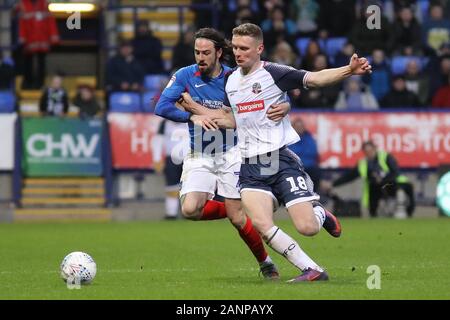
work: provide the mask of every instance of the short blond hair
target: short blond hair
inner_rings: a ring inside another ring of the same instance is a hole
[[[245,23],[236,27],[232,30],[232,34],[238,36],[249,36],[258,40],[262,42],[263,40],[263,33],[260,27],[257,25],[250,23]]]

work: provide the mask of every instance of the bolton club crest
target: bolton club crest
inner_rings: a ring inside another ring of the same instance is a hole
[[[252,91],[254,94],[258,94],[262,91],[261,86],[262,85],[258,82],[257,82],[253,84],[252,87]]]

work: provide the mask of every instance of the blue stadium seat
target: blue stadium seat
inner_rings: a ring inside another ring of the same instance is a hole
[[[14,94],[10,91],[0,91],[0,113],[11,113],[15,111],[16,98]]]
[[[425,63],[425,60],[423,60],[419,57],[415,56],[394,56],[391,61],[391,70],[394,75],[402,74],[405,73],[407,64],[411,60],[416,60],[418,64],[420,69],[422,69]]]
[[[14,61],[11,57],[7,57],[3,59],[3,62],[6,64],[13,66],[15,65]]]
[[[296,41],[296,46],[302,57],[303,56],[304,56],[306,52],[306,49],[308,45],[311,38],[298,38]]]
[[[325,50],[328,56],[330,56],[334,57],[344,46],[347,42],[349,40],[345,37],[338,37],[334,38],[330,38],[325,41],[326,46]]]
[[[422,23],[428,19],[429,2],[431,1],[427,0],[418,0],[417,2],[417,6],[416,15],[420,23],[421,21]]]
[[[163,74],[153,74],[145,76],[144,83],[144,88],[151,91],[160,90],[164,87],[168,80],[168,76]]]
[[[115,92],[111,94],[109,99],[110,111],[115,112],[142,112],[141,105],[141,99],[140,94],[131,92]]]
[[[160,92],[159,90],[155,90],[153,91],[149,91],[143,94],[142,97],[142,108],[144,112],[148,112],[153,113],[155,108],[156,102],[158,101],[155,101],[155,97],[157,97]]]
[[[307,53],[306,52],[309,42],[313,39],[306,37],[307,38],[302,37],[296,40],[296,47],[298,51],[299,51],[301,56],[303,56]],[[322,39],[318,39],[317,41],[319,44],[320,49],[323,51],[325,51],[325,41]]]

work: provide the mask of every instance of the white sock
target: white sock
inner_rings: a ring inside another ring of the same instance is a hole
[[[276,226],[274,226],[266,232],[264,236],[264,239],[269,246],[274,250],[285,257],[290,263],[302,270],[309,268],[311,268],[322,272],[323,270],[302,250],[297,242],[279,228]]]
[[[166,215],[171,217],[175,217],[178,215],[179,205],[179,199],[176,197],[166,197],[165,199],[165,203]]]
[[[321,227],[322,227],[326,217],[326,215],[323,207],[319,205],[315,206],[314,205],[313,210],[314,214],[318,222],[319,226],[319,231]]]

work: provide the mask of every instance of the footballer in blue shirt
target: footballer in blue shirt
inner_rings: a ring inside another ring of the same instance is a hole
[[[218,129],[217,125],[206,116],[197,115],[184,111],[177,102],[184,92],[188,92],[193,99],[198,103],[209,109],[220,109],[224,106],[225,93],[224,86],[226,77],[232,70],[223,62],[231,52],[231,46],[221,33],[211,28],[202,28],[195,35],[194,51],[196,64],[179,69],[172,77],[163,92],[155,108],[155,114],[177,122],[187,122],[189,126],[191,151],[184,160],[180,194],[182,213],[186,218],[193,220],[214,220],[228,217],[257,260],[264,278],[274,280],[280,278],[277,269],[268,254],[259,233],[254,229],[252,222],[242,211],[238,183],[241,164],[241,155],[237,143],[237,136],[234,129]],[[290,107],[288,103],[274,106],[273,118],[281,118],[280,113],[287,113]],[[215,195],[223,197],[224,203],[213,199]],[[207,130],[203,128],[217,129],[219,130]]]

